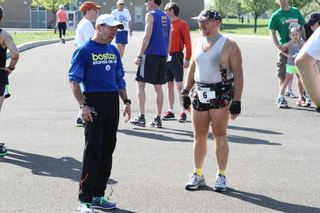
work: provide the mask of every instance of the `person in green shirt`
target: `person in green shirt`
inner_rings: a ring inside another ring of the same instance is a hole
[[[279,79],[279,88],[284,81],[286,73],[286,64],[287,58],[282,54],[280,52],[286,52],[286,47],[282,45],[286,43],[290,40],[289,37],[289,31],[291,27],[303,26],[305,23],[304,17],[301,14],[297,8],[289,6],[288,0],[276,0],[280,7],[280,8],[273,13],[270,20],[268,28],[270,29],[272,40],[274,44],[279,50],[279,53],[277,65],[277,75]]]

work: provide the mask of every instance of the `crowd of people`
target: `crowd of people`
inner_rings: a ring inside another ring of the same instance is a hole
[[[154,116],[149,123],[151,127],[162,128],[162,121],[176,119],[174,110],[175,88],[179,95],[179,122],[185,122],[190,111],[194,137],[194,169],[190,178],[185,185],[185,190],[195,190],[206,185],[203,173],[204,162],[207,152],[208,135],[210,128],[215,137],[216,179],[213,187],[214,191],[223,192],[227,191],[226,173],[229,151],[227,136],[227,127],[230,119],[234,120],[240,115],[242,94],[244,84],[241,51],[237,43],[220,32],[222,17],[215,9],[204,9],[198,16],[191,18],[197,21],[201,35],[191,43],[190,32],[187,22],[179,18],[180,8],[178,4],[171,2],[165,5],[163,12],[160,8],[162,0],[146,0],[145,28],[140,47],[134,62],[137,66],[136,78],[139,115],[131,120],[131,102],[126,91],[125,73],[122,60],[128,40],[128,36],[132,34],[133,29],[130,12],[126,9],[124,0],[118,0],[116,4],[117,8],[110,14],[99,15],[100,6],[93,2],[86,1],[79,7],[83,17],[76,27],[75,46],[68,75],[72,92],[80,107],[76,124],[84,127],[85,141],[81,178],[79,185],[79,210],[83,213],[90,213],[97,209],[107,210],[117,208],[116,204],[104,195],[112,167],[112,157],[116,146],[120,112],[120,100],[124,103],[123,111],[124,121],[145,128],[147,119],[145,113],[146,95],[145,88],[147,83],[154,86],[156,107]],[[280,108],[288,107],[284,92],[295,74],[298,78],[299,96],[296,103],[300,106],[308,106],[310,97],[316,106],[316,110],[320,113],[320,74],[319,70],[320,50],[320,14],[312,13],[307,24],[297,8],[290,7],[287,0],[279,0],[279,9],[271,17],[269,27],[273,43],[279,50],[279,59],[277,63],[277,75],[279,79],[279,95],[276,102]],[[10,35],[4,30],[0,28],[0,111],[4,99],[10,96],[8,76],[14,70],[19,58],[19,52]],[[61,43],[65,43],[66,17],[63,4],[57,14],[57,23]],[[163,114],[164,95],[162,85],[167,84],[169,109]],[[4,143],[0,143],[0,156],[6,155],[7,151]],[[6,67],[6,52],[8,48],[12,58]],[[0,21],[3,16],[3,10],[0,6]],[[110,43],[115,38],[116,46]],[[184,70],[188,68],[185,79]]]
[[[304,44],[304,41],[308,40],[314,31],[319,27],[320,19],[320,13],[313,13],[310,17],[307,23],[306,23],[304,18],[298,9],[289,5],[288,0],[277,0],[279,7],[272,15],[268,26],[271,32],[271,37],[274,44],[279,51],[276,73],[279,79],[279,94],[276,100],[276,103],[279,108],[288,108],[288,103],[285,97],[286,96],[293,98],[297,98],[296,103],[297,106],[307,107],[311,106],[311,99],[307,92],[303,83],[300,78],[300,74],[294,63],[295,58]],[[297,76],[299,96],[296,96],[293,92],[292,87],[292,83],[294,75]],[[285,91],[288,86],[288,90],[286,93]]]

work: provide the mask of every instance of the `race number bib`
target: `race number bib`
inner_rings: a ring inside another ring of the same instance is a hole
[[[212,99],[215,99],[216,97],[215,91],[210,91],[210,88],[204,87],[199,87],[197,90],[198,97],[200,102],[203,103],[210,103],[211,98]]]

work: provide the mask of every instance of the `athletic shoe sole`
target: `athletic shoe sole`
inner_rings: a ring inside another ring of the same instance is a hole
[[[141,127],[145,127],[145,124],[133,123],[131,121],[131,124],[137,126]]]
[[[201,187],[205,187],[207,185],[205,184],[201,184],[197,186],[186,185],[185,188],[186,190],[191,191],[197,190],[197,189]]]
[[[95,209],[107,210],[116,209],[117,207],[116,206],[105,208],[107,207],[95,206],[92,205],[92,208]]]
[[[176,120],[176,118],[174,117],[170,118],[166,118],[162,117],[162,120],[168,121],[169,120]]]
[[[213,190],[216,192],[224,192],[228,189],[226,188],[218,187],[214,187]]]
[[[7,155],[7,151],[6,153],[2,153],[1,152],[0,157],[3,157]]]
[[[180,123],[186,123],[186,120],[179,120]]]
[[[151,127],[158,128],[162,128],[162,126],[158,126],[150,124],[148,125]]]

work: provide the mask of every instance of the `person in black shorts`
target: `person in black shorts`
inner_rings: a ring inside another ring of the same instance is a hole
[[[191,103],[189,92],[193,87],[192,96],[193,97],[191,114],[194,133],[194,173],[185,186],[185,190],[195,190],[206,185],[202,172],[202,170],[207,152],[207,145],[209,128],[211,128],[214,136],[215,144],[215,154],[217,161],[217,170],[216,181],[212,190],[219,192],[223,192],[227,190],[225,170],[227,165],[229,148],[228,149],[227,129],[229,118],[236,119],[239,115],[241,111],[241,99],[243,87],[243,76],[241,52],[239,47],[236,42],[219,33],[222,19],[218,11],[211,9],[209,10],[203,10],[198,16],[193,18],[198,21],[201,34],[199,38],[194,41],[193,50],[193,54],[182,94],[183,104],[186,109],[190,109]]]
[[[12,72],[14,70],[19,58],[19,52],[12,38],[9,33],[5,30],[0,28],[0,111],[5,98],[11,97],[10,96],[10,94],[8,90],[9,86],[9,82],[8,77]],[[0,157],[4,157],[7,153],[6,147],[5,147],[4,143],[0,143]],[[7,49],[9,49],[11,55],[11,59],[9,64],[8,66],[6,65],[7,53]],[[0,7],[0,21],[2,20],[4,13],[4,11],[2,7]]]
[[[178,5],[174,2],[170,2],[165,6],[164,10],[171,19],[171,33],[170,54],[167,61],[167,77],[168,99],[169,107],[167,112],[165,112],[162,118],[164,120],[168,120],[175,119],[174,109],[173,111],[175,96],[174,92],[175,86],[179,94],[180,114],[179,118],[179,122],[186,122],[187,116],[186,111],[183,109],[181,97],[181,91],[183,87],[184,68],[188,68],[192,52],[190,35],[190,31],[187,22],[179,18],[180,9]],[[185,47],[186,55],[183,51]]]
[[[163,104],[163,93],[162,84],[166,84],[166,62],[168,53],[170,34],[170,26],[171,22],[169,17],[162,11],[158,8],[161,4],[161,0],[146,0],[146,9],[147,11],[145,20],[146,20],[145,32],[140,50],[134,64],[139,65],[136,77],[138,92],[139,117],[131,121],[131,124],[139,126],[145,127],[145,100],[146,102],[145,84],[149,83],[153,85],[156,93],[156,102],[157,110],[156,115],[153,120],[148,124],[153,127],[160,128],[162,127],[161,115]]]

